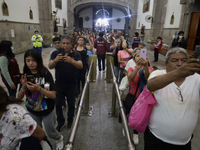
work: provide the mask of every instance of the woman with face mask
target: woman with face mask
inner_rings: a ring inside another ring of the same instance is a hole
[[[3,40],[0,44],[0,70],[3,83],[5,84],[8,90],[10,96],[16,97],[17,87],[20,82],[20,75],[19,66],[15,57],[14,53],[12,51],[12,42],[10,41]]]
[[[184,33],[185,32],[181,31],[178,33],[178,37],[173,40],[172,44],[172,48],[175,47],[180,47],[186,49],[188,45],[188,42],[186,38],[185,40]]]

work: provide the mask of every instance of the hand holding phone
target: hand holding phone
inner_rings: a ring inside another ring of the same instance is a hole
[[[65,54],[65,49],[63,48],[59,48],[58,51],[59,54],[62,54],[63,57]]]
[[[124,40],[122,44],[124,46],[126,46],[126,40]]]
[[[34,75],[27,75],[26,77],[28,82],[30,82],[34,84],[35,84],[35,80]]]
[[[200,46],[196,46],[195,53],[194,51],[193,57],[199,59],[200,61]],[[199,63],[200,63],[200,62],[199,61]]]
[[[147,49],[141,49],[140,52],[140,57],[144,58],[144,60],[146,60],[147,54]]]

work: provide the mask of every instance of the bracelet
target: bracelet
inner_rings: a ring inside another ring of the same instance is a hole
[[[20,91],[23,93],[25,93],[26,90],[21,89]]]

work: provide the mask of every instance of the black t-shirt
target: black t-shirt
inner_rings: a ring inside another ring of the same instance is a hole
[[[77,79],[78,79],[77,74],[78,70],[75,66],[70,63],[64,62],[65,61],[61,61],[57,63],[55,69],[56,69],[55,76],[56,80],[55,83],[57,87],[62,88],[74,88],[76,87]],[[72,50],[72,52],[67,55],[77,61],[81,60],[81,55],[76,51]],[[58,54],[58,52],[56,51],[54,52],[53,52],[51,56],[51,60],[54,60]]]
[[[51,99],[46,97],[40,93],[41,92],[27,90],[26,93],[26,104],[27,110],[34,114],[39,116],[43,116],[47,115],[53,111],[55,102],[54,99]],[[49,86],[48,90],[53,91],[55,91],[55,86],[52,75],[51,74],[48,70],[46,70],[44,76],[45,77],[42,77],[37,74],[28,74],[30,75],[34,75],[35,80],[37,84],[39,84],[42,88],[47,89],[48,85]]]
[[[76,50],[81,56],[82,61],[85,62],[87,61],[87,51],[88,50],[84,49],[81,51]]]

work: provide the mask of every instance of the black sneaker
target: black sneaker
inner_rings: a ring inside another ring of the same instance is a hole
[[[70,129],[71,129],[72,124],[73,122],[72,121],[68,121],[67,128]]]
[[[57,131],[59,132],[64,128],[66,124],[65,123],[63,124],[58,124],[58,126],[56,128]]]

